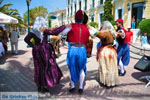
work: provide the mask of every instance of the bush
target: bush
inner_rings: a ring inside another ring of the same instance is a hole
[[[95,28],[98,28],[98,23],[94,22],[91,22],[87,24]]]
[[[148,35],[150,35],[150,27],[149,29],[150,25],[150,19],[147,19],[140,21],[138,28],[140,29],[142,33],[147,32]]]
[[[116,25],[116,21],[111,21],[111,23],[114,27]]]

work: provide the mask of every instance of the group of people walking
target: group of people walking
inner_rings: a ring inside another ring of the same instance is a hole
[[[47,26],[46,20],[42,17],[37,17],[33,26],[30,33],[25,37],[25,41],[28,45],[32,47],[32,53],[34,61],[34,65],[35,69],[34,78],[39,91],[48,91],[48,87],[53,87],[57,85],[63,75],[56,61],[55,51],[51,43],[48,43],[47,39],[48,35],[59,35],[57,34],[67,35],[67,41],[69,42],[70,46],[68,50],[67,57],[66,61],[70,72],[70,87],[69,92],[72,92],[71,93],[75,91],[76,87],[75,83],[79,82],[79,86],[78,91],[81,95],[83,92],[83,85],[87,71],[86,67],[87,59],[87,52],[85,43],[86,44],[87,44],[89,40],[89,36],[94,37],[98,37],[101,41],[101,45],[102,46],[98,47],[97,59],[99,63],[98,72],[98,76],[100,80],[101,83],[107,86],[114,86],[118,84],[119,80],[119,75],[121,76],[125,75],[126,72],[124,66],[127,66],[130,60],[129,53],[129,49],[128,44],[124,41],[126,38],[126,31],[123,27],[123,20],[119,18],[116,22],[117,28],[118,26],[117,32],[115,31],[113,26],[112,25],[109,21],[105,21],[103,22],[101,31],[97,30],[90,26],[86,25],[88,21],[88,16],[82,10],[78,10],[75,15],[75,23],[73,23],[66,25],[61,26],[53,30],[51,29],[46,28]],[[114,41],[116,38],[119,44],[117,51],[114,47]],[[34,39],[35,43],[31,43],[31,39]],[[118,67],[119,64],[119,69]]]

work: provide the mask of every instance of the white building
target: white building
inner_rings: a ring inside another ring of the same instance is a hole
[[[125,28],[131,25],[131,20],[134,15],[137,24],[143,19],[150,19],[150,0],[112,0],[113,6],[112,10],[112,14],[114,18],[115,22],[118,18],[122,18],[124,20],[124,24]],[[104,4],[105,0],[67,0],[66,14],[67,22],[68,23],[74,22],[74,16],[76,11],[80,9],[86,12],[86,13],[89,17],[89,22],[93,21],[98,23],[99,26],[99,28],[103,20],[104,6]]]
[[[66,10],[64,9],[65,10],[61,10],[57,8],[55,11],[50,13],[51,16],[55,16],[57,18],[55,19],[51,19],[52,23],[52,27],[60,26],[66,24]]]

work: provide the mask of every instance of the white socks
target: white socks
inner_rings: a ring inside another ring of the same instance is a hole
[[[80,81],[79,85],[79,89],[83,89],[83,85],[85,77],[85,74],[83,69],[82,68],[80,75],[79,83]],[[70,77],[71,88],[75,88],[75,84],[71,79]]]
[[[71,89],[74,88],[75,88],[75,84],[71,79],[70,77]]]
[[[126,72],[125,71],[124,65],[123,64],[120,58],[119,64],[121,72],[122,73]]]
[[[79,85],[79,89],[83,89],[83,85],[85,77],[85,74],[83,68],[81,71],[79,82],[80,82]]]

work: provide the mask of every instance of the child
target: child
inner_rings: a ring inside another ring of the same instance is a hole
[[[142,54],[142,50],[144,49],[144,56],[145,54],[145,50],[148,44],[147,37],[147,32],[145,32],[141,38],[140,42],[141,40],[141,49],[140,54]]]

